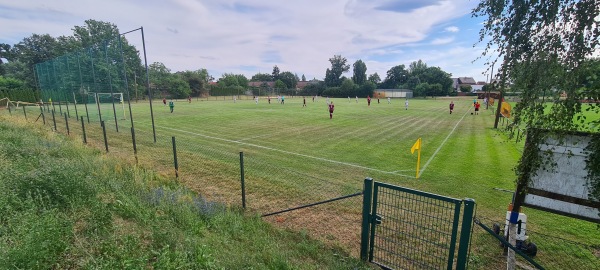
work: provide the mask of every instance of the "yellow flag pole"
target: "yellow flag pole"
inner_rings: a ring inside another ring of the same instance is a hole
[[[421,146],[421,138],[419,138],[418,141],[419,141],[418,156],[417,164],[416,175],[417,180],[419,177],[420,160]]]

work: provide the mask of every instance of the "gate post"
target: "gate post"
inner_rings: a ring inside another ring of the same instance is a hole
[[[361,235],[361,239],[360,258],[364,261],[368,261],[368,252],[369,248],[368,246],[369,242],[370,220],[372,198],[373,184],[373,178],[364,178],[363,198],[362,221]]]
[[[459,248],[458,253],[456,270],[463,270],[467,268],[469,248],[469,242],[470,244],[472,226],[473,222],[473,218],[475,202],[473,199],[468,198],[464,200],[464,207],[459,244]]]

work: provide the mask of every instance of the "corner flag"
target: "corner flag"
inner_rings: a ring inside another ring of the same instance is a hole
[[[416,142],[414,144],[411,149],[411,154],[415,154],[414,153],[416,149],[418,152],[417,166],[416,173],[416,178],[419,178],[420,159],[421,145],[421,138],[418,138]]]

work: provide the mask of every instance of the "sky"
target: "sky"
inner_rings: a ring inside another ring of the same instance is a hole
[[[257,0],[238,1],[234,0],[45,0],[0,0],[0,43],[15,44],[34,34],[49,34],[55,37],[73,34],[72,27],[85,25],[84,20],[91,19],[113,23],[123,33],[143,26],[148,63],[161,62],[173,72],[206,68],[213,77],[220,78],[223,73],[243,74],[250,78],[257,73],[271,73],[276,64],[282,72],[288,71],[310,79],[323,79],[327,68],[332,67],[329,61],[335,54],[346,58],[351,67],[343,76],[352,77],[352,63],[360,59],[366,63],[368,75],[377,72],[382,80],[391,67],[403,64],[408,67],[412,61],[422,60],[429,66],[436,66],[456,77],[472,77],[477,81],[487,81],[485,58],[479,59],[486,44],[478,42],[483,19],[471,17],[471,11],[479,2],[475,0],[301,0],[291,1]],[[128,41],[142,51],[142,42],[140,30],[126,35]]]

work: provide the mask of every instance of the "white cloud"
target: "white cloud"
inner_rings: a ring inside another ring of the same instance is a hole
[[[367,61],[368,73],[377,71],[382,76],[391,66],[410,63],[401,61],[407,47],[419,43],[428,43],[440,46],[453,43],[453,38],[432,36],[435,28],[458,19],[469,13],[475,4],[468,0],[427,1],[434,4],[403,12],[376,9],[390,1],[377,0],[293,1],[253,0],[241,2],[233,0],[174,0],[166,1],[146,0],[120,1],[116,0],[94,1],[47,0],[43,2],[1,0],[0,6],[8,15],[0,15],[3,32],[0,42],[13,44],[34,33],[48,33],[55,36],[72,34],[71,28],[76,25],[83,25],[86,19],[102,20],[116,24],[122,32],[143,26],[149,62],[162,62],[173,71],[206,68],[217,78],[224,72],[243,73],[249,77],[259,71],[270,73],[276,63],[281,70],[323,79],[326,68],[330,67],[329,59],[336,53],[346,57],[351,65],[356,59],[376,59]],[[140,34],[135,32],[127,35],[128,40],[138,48],[142,48]],[[470,57],[454,60],[465,66],[477,56],[469,52]],[[421,50],[422,56],[411,54],[412,58],[426,58],[431,52]],[[447,32],[454,32],[455,26],[445,27]]]
[[[431,43],[433,45],[442,45],[451,43],[456,39],[453,37],[446,37],[444,38],[438,38],[434,39]]]
[[[447,27],[446,26],[445,31],[454,33],[459,31],[459,28],[455,26],[449,26],[451,27]]]

